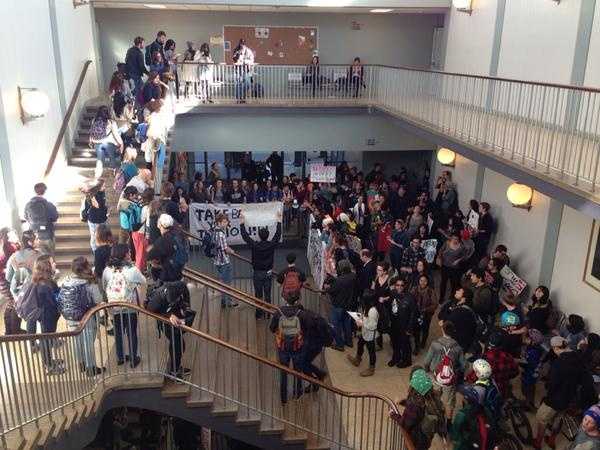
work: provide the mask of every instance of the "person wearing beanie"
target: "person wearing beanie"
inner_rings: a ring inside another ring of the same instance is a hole
[[[409,433],[413,444],[416,450],[425,450],[430,448],[434,435],[437,434],[441,436],[444,441],[446,438],[446,422],[444,406],[441,401],[437,392],[433,387],[433,383],[430,377],[422,367],[415,366],[410,377],[409,388],[407,398],[403,403],[405,408],[401,416],[397,419],[402,427]]]
[[[587,409],[584,414],[580,428],[571,448],[571,450],[600,450],[600,404],[596,404]]]

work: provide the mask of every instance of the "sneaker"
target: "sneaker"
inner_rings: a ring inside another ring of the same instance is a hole
[[[361,372],[360,371],[360,376],[363,377],[369,377],[373,375],[374,375],[375,371],[374,367],[371,367],[370,365],[370,367]]]
[[[117,359],[117,365],[121,366],[122,365],[123,365],[125,361],[122,359]]]
[[[387,364],[388,367],[392,367],[396,365],[397,364],[394,360],[390,360]]]
[[[347,359],[353,366],[357,367],[360,365],[361,361],[362,360],[358,358],[351,355],[347,355]]]

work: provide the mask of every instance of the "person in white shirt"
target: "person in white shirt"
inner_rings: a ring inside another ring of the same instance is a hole
[[[125,186],[135,186],[139,193],[143,193],[147,188],[153,187],[152,174],[149,169],[140,169],[137,175],[131,178],[130,181]]]
[[[255,63],[254,58],[254,52],[246,45],[246,41],[242,38],[239,42],[237,47],[234,49],[232,57],[234,64],[237,66],[236,73],[238,80],[236,87],[236,95],[237,103],[246,103],[246,94],[249,87],[252,76],[253,67]]]
[[[347,359],[356,367],[360,365],[364,351],[366,345],[369,355],[369,367],[360,373],[360,376],[365,377],[372,376],[375,370],[376,360],[375,338],[377,337],[377,329],[379,317],[378,309],[376,308],[377,300],[374,290],[368,289],[364,291],[362,298],[362,308],[363,312],[361,318],[356,321],[357,328],[361,328],[361,334],[357,343],[357,351],[356,356],[347,355]]]

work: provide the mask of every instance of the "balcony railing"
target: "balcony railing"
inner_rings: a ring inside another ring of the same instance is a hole
[[[193,97],[223,103],[243,102],[256,105],[349,105],[374,106],[419,126],[442,134],[525,169],[552,177],[590,193],[595,193],[600,179],[599,162],[600,93],[599,89],[398,67],[365,65],[361,81],[353,82],[349,65],[321,65],[318,75],[312,76],[305,66],[256,66],[248,67],[186,63],[180,66],[180,74],[195,73],[196,81],[188,82],[182,77],[182,91]]]

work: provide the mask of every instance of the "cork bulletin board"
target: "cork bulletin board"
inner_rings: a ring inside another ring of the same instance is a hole
[[[293,64],[308,65],[313,55],[318,49],[318,28],[313,26],[294,27],[284,26],[277,27],[261,25],[261,26],[223,26],[225,63],[232,64],[232,54],[240,39],[244,38],[247,44],[255,53],[255,63],[267,65],[278,65]]]

